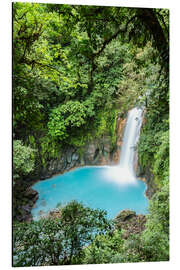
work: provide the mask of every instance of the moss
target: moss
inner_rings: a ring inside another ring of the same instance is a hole
[[[84,151],[84,147],[80,147],[78,148],[77,149],[77,153],[79,154],[80,158],[81,161],[83,158]]]
[[[97,138],[101,138],[107,131],[107,124],[106,113],[104,112],[99,112],[96,117],[95,126],[96,126],[95,129],[95,137]]]
[[[38,156],[37,153],[33,153],[32,159],[33,158],[38,160],[38,165],[40,161],[40,164],[44,167],[46,167],[49,160],[56,159],[60,157],[61,149],[62,145],[60,143],[49,136],[47,135],[41,137],[37,139],[32,135],[29,135],[27,140],[26,143],[35,149],[38,150]]]
[[[40,144],[40,151],[41,159],[43,167],[46,167],[47,160],[48,161],[52,159],[56,159],[60,157],[61,149],[61,144],[60,144],[56,141],[51,138],[52,137],[46,136],[44,136],[39,139]]]
[[[144,171],[148,168],[154,176],[153,181],[158,189],[162,187],[169,177],[169,139],[168,120],[161,120],[159,123],[152,120],[152,115],[147,114],[146,123],[143,128],[141,132],[138,147],[138,152],[139,162],[140,166],[144,169]]]
[[[29,135],[28,137],[28,141],[29,143],[32,147],[36,148],[36,141],[33,135]]]
[[[111,140],[112,147],[113,149],[116,144],[117,136],[117,118],[119,111],[118,109],[113,109],[110,111],[101,111],[97,114],[95,122],[95,128],[94,126],[95,132],[95,137],[99,139],[105,136],[110,136]]]
[[[106,111],[99,111],[96,116],[92,121],[91,125],[88,125],[82,128],[77,129],[76,132],[72,133],[70,139],[65,143],[76,148],[81,160],[82,160],[84,152],[84,148],[87,144],[89,142],[96,140],[100,142],[106,137],[111,141],[111,152],[115,148],[117,139],[117,117],[119,113],[120,113],[118,109],[114,109]],[[58,140],[53,139],[50,135],[46,134],[45,136],[41,136],[40,138],[36,138],[32,135],[28,136],[28,140],[27,141],[33,148],[39,150],[34,154],[33,158],[37,161],[36,167],[43,166],[41,167],[46,168],[50,160],[60,159],[63,146]]]
[[[110,128],[111,132],[111,138],[112,146],[113,148],[116,144],[117,138],[117,112],[116,109],[113,113],[112,122],[110,123],[112,123]]]
[[[81,133],[79,136],[70,138],[70,142],[69,143],[74,146],[77,147],[81,147],[85,145],[87,138],[87,136],[83,136]]]

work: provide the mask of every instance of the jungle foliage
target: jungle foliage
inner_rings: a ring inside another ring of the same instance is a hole
[[[139,96],[143,98],[149,87],[156,80],[162,65],[164,73],[167,59],[157,52],[167,50],[168,10],[135,9],[112,7],[105,7],[22,3],[15,2],[13,6],[13,110],[14,138],[22,141],[33,148],[40,149],[39,138],[43,144],[47,137],[54,142],[54,147],[68,143],[77,145],[77,138],[82,137],[82,134],[93,134],[88,139],[98,136],[101,132],[95,123],[109,120],[101,117],[104,113],[109,114],[116,108],[123,113],[136,104]],[[154,23],[160,27],[166,41],[161,48],[155,34],[148,23],[149,15],[153,17]],[[39,160],[43,160],[41,150],[37,151]],[[34,147],[29,140],[29,136],[34,137]],[[106,123],[106,133],[110,132]]]
[[[53,219],[49,217],[41,220],[28,223],[14,223],[14,266],[50,265],[92,263],[110,263],[152,261],[167,261],[169,257],[169,118],[169,38],[169,11],[165,9],[156,9],[86,6],[30,3],[14,2],[13,7],[13,138],[13,153],[14,181],[19,183],[39,166],[46,166],[47,160],[55,158],[65,145],[70,145],[79,149],[94,138],[101,138],[107,133],[112,139],[112,144],[116,143],[115,125],[117,116],[125,117],[128,110],[134,106],[144,105],[145,109],[145,118],[138,146],[139,162],[145,172],[147,167],[153,175],[157,190],[150,200],[149,212],[144,232],[130,235],[127,239],[123,238],[122,231],[117,229],[111,222],[106,219],[105,213],[98,210],[93,210],[74,202],[60,209],[61,217]]]
[[[112,231],[112,224],[106,218],[106,213],[101,210],[93,210],[75,201],[71,201],[66,207],[59,209],[60,213],[60,218],[55,216],[50,216],[47,218],[43,218],[38,221],[34,221],[30,223],[14,224],[14,254],[16,258],[14,261],[14,266],[31,266],[54,265],[62,264],[61,265],[77,264],[81,263],[84,256],[83,249],[92,242],[97,235],[103,235],[108,230]]]
[[[168,190],[166,186],[151,199],[148,217],[145,230],[139,234],[131,234],[124,239],[122,230],[116,227],[114,222],[107,219],[105,211],[97,210],[93,210],[75,201],[71,202],[64,207],[58,210],[59,216],[55,211],[55,216],[51,215],[38,221],[34,221],[26,223],[15,223],[13,227],[13,253],[14,257],[13,262],[13,266],[37,266],[54,265],[89,264],[117,263],[159,261],[165,261],[169,260],[169,209],[167,205],[168,199]]]

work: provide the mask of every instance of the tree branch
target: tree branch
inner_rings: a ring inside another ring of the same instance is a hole
[[[22,64],[23,63],[28,65],[32,65],[32,70],[34,66],[35,65],[43,67],[46,67],[50,69],[55,70],[58,74],[62,75],[56,68],[51,66],[47,64],[45,64],[38,62],[37,61],[33,59],[34,60],[29,60],[26,58],[21,58],[19,62]]]
[[[122,30],[120,29],[108,39],[104,41],[103,45],[99,51],[93,54],[95,55],[92,56],[97,57],[104,51],[104,50],[107,45],[114,39],[118,36],[118,33],[119,35]]]

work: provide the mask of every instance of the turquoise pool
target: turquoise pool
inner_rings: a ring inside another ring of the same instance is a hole
[[[49,179],[35,183],[33,187],[39,194],[39,198],[36,203],[35,207],[32,211],[33,218],[37,219],[42,215],[55,208],[59,204],[64,205],[73,200],[76,200],[85,204],[85,205],[95,209],[97,208],[106,210],[108,218],[114,218],[122,209],[130,209],[135,211],[139,214],[147,214],[148,201],[145,195],[146,186],[143,181],[136,179],[127,182],[124,176],[124,182],[122,172],[118,167],[102,166],[98,166],[96,167],[86,167],[78,168],[60,175],[55,176]]]

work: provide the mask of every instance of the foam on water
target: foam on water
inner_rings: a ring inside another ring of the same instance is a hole
[[[104,180],[107,181],[113,182],[120,186],[125,185],[125,186],[130,185],[137,185],[136,177],[131,172],[128,167],[114,166],[110,166],[107,171],[104,172]]]
[[[143,214],[147,213],[147,208],[148,202],[145,196],[145,191],[146,187],[145,183],[137,179],[134,172],[134,162],[135,150],[139,137],[142,120],[142,109],[135,108],[129,112],[123,138],[123,142],[121,151],[120,164],[117,166],[89,166],[76,169],[55,177],[36,183],[33,187],[39,194],[39,198],[36,203],[35,207],[32,211],[33,218],[37,219],[56,207],[58,203],[64,205],[73,200],[76,200],[83,203],[88,206],[95,209],[99,208],[107,211],[108,218],[114,218],[122,209],[130,209],[136,211],[137,214]]]
[[[106,167],[82,167],[52,178],[37,183],[32,187],[39,192],[39,197],[36,203],[36,207],[32,211],[33,219],[37,219],[56,207],[58,203],[65,205],[72,200],[76,200],[94,209],[102,209],[107,211],[108,218],[114,218],[122,209],[131,209],[139,213],[143,214],[147,212],[147,199],[145,195],[146,184],[138,179],[134,182],[130,181],[118,181],[115,167],[112,169],[115,170],[114,177],[110,172],[110,168]]]

